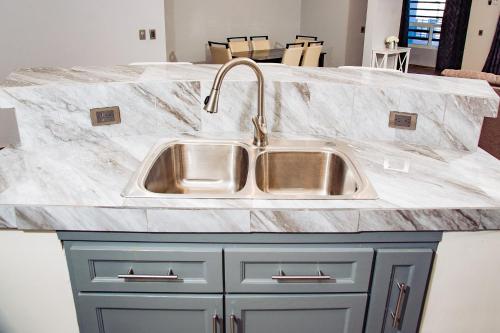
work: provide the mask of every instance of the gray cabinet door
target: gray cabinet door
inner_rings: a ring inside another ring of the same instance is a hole
[[[230,295],[226,296],[226,333],[361,333],[363,328],[363,322],[367,297],[366,294],[343,294],[335,295],[325,294],[303,295]]]
[[[374,252],[372,248],[303,248],[299,247],[291,248],[270,248],[230,248],[225,250],[225,264],[226,292],[231,293],[321,293],[350,292],[367,292],[371,273]]]
[[[101,293],[99,294],[83,294],[78,297],[77,303],[79,324],[81,333],[222,333],[223,313],[222,296],[212,295],[178,295],[152,294],[115,294]]]
[[[433,257],[433,251],[429,249],[382,249],[377,251],[372,287],[365,333],[413,333],[417,332],[430,269]]]

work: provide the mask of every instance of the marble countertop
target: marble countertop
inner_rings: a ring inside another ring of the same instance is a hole
[[[357,86],[373,86],[381,88],[408,88],[414,90],[428,91],[437,94],[445,94],[462,95],[471,97],[490,98],[498,101],[498,96],[486,81],[459,78],[455,78],[373,70],[369,68],[350,67],[336,68],[310,68],[287,66],[283,66],[279,64],[260,64],[267,81],[345,84]],[[92,66],[65,68],[35,68],[21,69],[11,74],[7,78],[0,82],[0,88],[27,87],[49,85],[88,84],[111,83],[115,82],[128,83],[159,81],[212,81],[220,65],[196,65],[171,63],[167,65],[90,67]],[[233,70],[227,74],[225,81],[255,81],[255,76],[249,68],[241,67]]]
[[[14,103],[23,117],[19,119],[27,131],[20,130],[25,144],[0,150],[0,228],[15,228],[29,230],[67,230],[165,232],[333,232],[451,230],[483,230],[500,228],[500,161],[480,149],[476,151],[437,148],[400,142],[342,138],[350,147],[379,196],[378,200],[261,200],[239,199],[155,199],[125,198],[120,195],[130,178],[154,144],[177,130],[176,137],[207,136],[197,128],[205,126],[196,112],[200,101],[200,86],[179,85],[170,90],[177,99],[172,102],[151,87],[148,91],[142,86],[129,96],[117,90],[114,94],[132,103],[139,100],[138,106],[125,112],[137,112],[137,118],[130,117],[126,126],[107,129],[88,127],[88,105],[75,105],[81,98],[79,87],[96,87],[89,96],[101,103],[107,100],[106,89],[115,89],[100,83],[212,80],[218,66],[169,65],[165,66],[119,66],[102,68],[92,67],[65,69],[28,69],[15,72],[0,84],[0,103],[4,92],[4,103]],[[328,82],[362,86],[373,85],[380,87],[409,87],[427,92],[478,97],[490,103],[487,109],[495,113],[499,98],[485,82],[478,81],[351,69],[304,69],[271,65],[263,66],[267,79],[315,82]],[[254,80],[248,69],[239,69],[229,74],[228,80]],[[246,128],[240,132],[219,134],[216,138],[247,139],[253,134]],[[163,112],[162,122],[136,123],[153,112]],[[331,137],[306,134],[299,138],[335,139]],[[293,105],[282,105],[281,121],[288,115],[282,110],[293,110]],[[289,133],[274,133],[275,137],[293,136]],[[195,91],[197,95],[184,98],[186,92]],[[43,96],[50,96],[50,103],[46,103]],[[164,124],[172,126],[166,134]],[[483,122],[480,114],[476,123]],[[181,134],[185,128],[192,132]],[[138,113],[142,109],[151,113]]]
[[[340,232],[404,230],[472,230],[495,229],[500,228],[500,162],[482,150],[471,152],[431,149],[423,147],[382,142],[348,142],[379,196],[378,200],[260,200],[238,199],[162,199],[124,198],[120,194],[150,148],[163,137],[142,135],[117,137],[96,142],[83,140],[44,147],[38,151],[25,151],[21,149],[7,148],[0,151],[0,226],[8,228],[33,229],[180,232]]]

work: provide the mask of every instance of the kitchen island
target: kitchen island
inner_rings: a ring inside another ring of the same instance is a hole
[[[208,92],[217,67],[206,65],[167,65],[163,66],[122,66],[102,68],[44,69],[23,70],[10,75],[0,90],[0,108],[16,108],[22,144],[0,150],[0,226],[6,230],[98,232],[86,241],[103,242],[104,232],[131,232],[155,237],[154,233],[167,233],[213,234],[212,244],[221,243],[217,235],[222,233],[247,234],[253,239],[243,240],[247,244],[259,244],[258,233],[274,233],[277,240],[290,234],[321,233],[333,238],[326,243],[335,244],[343,237],[360,237],[347,242],[353,247],[356,243],[377,252],[370,232],[384,232],[383,241],[396,244],[408,243],[413,250],[419,242],[428,243],[427,249],[434,251],[441,231],[468,231],[497,230],[500,226],[500,162],[477,147],[483,116],[496,116],[499,98],[485,82],[349,69],[307,69],[270,65],[263,66],[266,79],[266,101],[271,139],[332,140],[348,145],[379,197],[373,200],[287,200],[164,198],[131,198],[120,195],[152,146],[165,138],[180,139],[207,138],[247,140],[250,135],[256,88],[251,75],[243,69],[230,74],[222,89],[219,114],[211,115],[201,111],[203,98]],[[89,115],[90,108],[120,106],[122,121],[116,125],[92,127]],[[416,131],[400,130],[387,127],[390,111],[417,113],[419,117]],[[85,241],[84,236],[61,233],[66,241]],[[427,239],[418,232],[438,232]],[[326,240],[301,240],[316,245]],[[121,241],[138,241],[132,236]],[[291,239],[280,243],[293,244]],[[236,242],[229,236],[227,243]]]

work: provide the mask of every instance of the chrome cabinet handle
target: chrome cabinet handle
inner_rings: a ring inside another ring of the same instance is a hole
[[[399,293],[396,305],[396,307],[395,311],[391,311],[391,315],[393,319],[392,326],[394,328],[399,328],[401,321],[402,310],[404,302],[406,297],[406,293],[408,286],[404,283],[397,283],[397,285],[399,289]]]
[[[325,275],[320,271],[318,271],[318,275],[303,275],[305,276],[299,275],[285,275],[285,273],[281,270],[280,270],[278,275],[271,276],[273,280],[282,281],[306,280],[313,281],[333,280],[333,282],[335,282],[335,278],[334,280],[330,275]]]
[[[236,332],[235,330],[235,326],[237,319],[235,315],[233,314],[231,314],[230,317],[230,333],[234,333]]]
[[[213,333],[217,333],[217,326],[218,320],[219,318],[217,314],[215,314],[212,318],[212,331]]]
[[[147,280],[168,281],[178,281],[180,280],[178,276],[173,274],[172,270],[169,271],[168,275],[147,275],[135,274],[133,269],[131,268],[128,273],[129,274],[121,274],[116,277],[127,280]]]

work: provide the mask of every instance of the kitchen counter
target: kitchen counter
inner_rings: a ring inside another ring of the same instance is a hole
[[[0,107],[16,107],[23,144],[0,150],[0,228],[15,228],[29,230],[58,230],[168,232],[347,232],[372,231],[471,230],[500,229],[500,161],[480,149],[474,150],[454,146],[399,139],[399,132],[391,132],[392,140],[378,137],[348,137],[334,131],[329,135],[323,132],[291,131],[271,115],[271,126],[274,137],[337,139],[348,143],[379,196],[378,200],[261,200],[239,199],[138,199],[124,198],[120,194],[150,148],[159,140],[167,137],[250,138],[251,127],[238,118],[239,127],[224,132],[206,131],[205,123],[216,123],[221,120],[201,112],[200,100],[214,75],[216,67],[208,65],[183,67],[179,65],[167,70],[160,66],[144,67],[123,66],[104,69],[89,68],[85,69],[23,70],[9,76],[0,90]],[[468,101],[475,98],[484,106],[473,118],[496,114],[499,99],[483,81],[460,80],[364,71],[329,69],[300,70],[265,65],[267,81],[307,80],[308,84],[316,80],[322,84],[346,84],[350,86],[383,85],[382,89],[410,89],[411,85],[422,93],[437,94],[465,94]],[[118,84],[141,81],[157,93],[153,97],[144,89],[141,96],[123,94],[122,109],[123,124],[92,129],[87,123],[89,101],[73,93],[91,90],[95,106],[108,106],[117,100],[110,100],[105,89],[110,89],[119,97]],[[182,80],[207,80],[199,86],[192,82],[194,95],[185,82],[171,94],[179,98],[170,104],[154,84]],[[156,108],[169,111],[164,128],[162,122],[140,120],[148,106],[144,100],[154,103]],[[248,72],[236,71],[230,80],[247,80]],[[240,111],[220,110],[224,120]],[[179,100],[192,106],[187,112]],[[128,102],[135,105],[129,111],[123,104]],[[75,107],[76,99],[81,99],[83,105]],[[174,120],[183,124],[179,127],[172,125]],[[136,119],[132,117],[132,110],[138,112]],[[314,124],[309,115],[308,124]],[[280,120],[287,119],[282,113]]]

